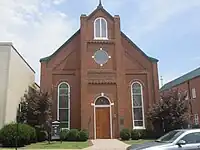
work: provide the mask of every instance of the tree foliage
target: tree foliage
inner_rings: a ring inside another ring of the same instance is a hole
[[[51,121],[52,117],[51,110],[51,101],[50,94],[46,92],[42,92],[30,87],[28,92],[25,93],[23,98],[21,100],[20,104],[21,108],[21,112],[18,111],[19,121],[20,122],[25,122],[30,125],[33,126],[39,125],[40,126],[45,127],[47,122],[47,121]]]
[[[185,101],[186,95],[185,93],[179,93],[179,91],[177,90],[171,90],[166,92],[161,95],[161,100],[159,101],[151,108],[150,109],[148,113],[148,119],[152,124],[154,128],[154,129],[162,131],[163,131],[164,128],[166,133],[167,132],[171,130],[179,128],[183,128],[186,122],[187,122],[188,114],[188,103],[186,99]]]

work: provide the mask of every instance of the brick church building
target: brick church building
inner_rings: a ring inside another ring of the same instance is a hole
[[[90,15],[81,15],[80,20],[80,29],[58,49],[51,55],[40,60],[41,64],[41,81],[40,85],[42,91],[47,91],[52,93],[53,100],[52,104],[53,120],[59,120],[61,128],[66,128],[71,129],[75,128],[80,129],[87,129],[89,132],[90,138],[118,138],[120,130],[124,128],[135,129],[145,129],[145,115],[150,105],[156,101],[159,97],[158,71],[157,66],[158,60],[148,56],[129,39],[120,29],[120,17],[117,15],[113,16],[106,11],[100,2],[97,8]]]

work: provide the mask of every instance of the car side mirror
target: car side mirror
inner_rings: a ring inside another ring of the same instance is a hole
[[[182,140],[180,140],[177,144],[180,148],[181,146],[186,144],[186,141]]]

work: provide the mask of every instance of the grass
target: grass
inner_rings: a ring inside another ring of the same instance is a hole
[[[123,141],[125,143],[130,145],[135,144],[142,144],[146,142],[150,142],[154,140],[145,140],[141,139],[139,140],[135,140]]]
[[[49,145],[48,142],[41,142],[29,145],[24,148],[26,149],[80,149],[85,148],[89,146],[89,142],[88,141],[86,142],[62,142],[62,143],[59,141],[55,142],[51,142]]]

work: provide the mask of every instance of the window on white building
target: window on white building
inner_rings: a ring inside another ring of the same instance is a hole
[[[196,92],[195,88],[192,88],[192,98],[196,98]]]
[[[107,22],[104,18],[101,17],[97,18],[94,22],[94,39],[108,39]]]
[[[133,128],[136,129],[141,129],[145,128],[144,118],[144,114],[143,99],[143,90],[142,85],[138,82],[133,82],[131,86],[132,106],[132,112],[133,124]]]
[[[58,88],[58,92],[57,109],[57,120],[59,120],[61,127],[61,128],[65,128],[70,129],[70,87],[68,83],[64,82],[63,82],[59,84]]]

